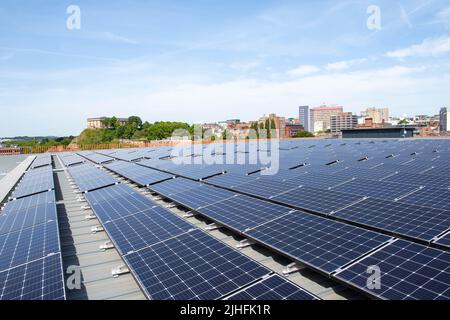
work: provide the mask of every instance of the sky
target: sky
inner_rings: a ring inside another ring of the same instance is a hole
[[[348,111],[358,113],[368,107],[389,107],[392,115],[438,114],[440,107],[450,106],[450,0],[297,1],[267,0],[197,0],[191,1],[105,0],[1,0],[0,5],[0,137],[23,135],[76,135],[84,128],[88,117],[137,115],[148,121],[183,121],[191,123],[215,122],[233,118],[253,120],[272,112],[287,117],[298,117],[298,106],[341,105]],[[75,23],[79,19],[70,8],[71,4],[80,8],[79,29]]]

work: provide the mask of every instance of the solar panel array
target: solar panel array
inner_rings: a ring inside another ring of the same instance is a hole
[[[187,147],[183,156],[192,160],[192,164],[186,164],[168,150],[152,151],[137,164],[166,172],[181,177],[152,185],[149,189],[186,208],[280,253],[332,277],[373,253],[390,245],[395,236],[406,237],[419,243],[433,243],[441,247],[433,249],[443,253],[449,242],[448,199],[449,175],[445,168],[450,168],[450,160],[444,156],[450,151],[450,145],[445,141],[434,141],[431,146],[418,141],[356,141],[336,142],[311,140],[307,142],[287,141],[280,143],[280,169],[276,175],[260,175],[265,171],[264,166],[256,164],[215,164],[205,168],[194,162],[200,155]],[[207,151],[218,159],[224,159],[227,154],[249,157],[250,144],[235,144],[231,150],[227,144],[221,150]],[[354,282],[343,281],[348,285],[359,288]],[[369,292],[372,296],[383,298],[385,296]]]
[[[30,169],[20,183],[13,196],[21,199],[13,199],[7,202],[0,213],[0,300],[60,300],[65,299],[64,279],[63,274],[55,194],[55,190],[48,190],[54,188],[52,167],[48,165],[41,166],[43,160],[39,160],[34,169]]]
[[[387,299],[449,299],[450,198],[450,140],[290,140],[281,142],[274,150],[255,142],[189,146],[179,149],[169,147],[79,152],[87,164],[74,163],[78,158],[70,154],[60,156],[114,244],[148,297],[154,299],[312,299],[316,297],[210,236],[128,186],[121,184],[108,173],[87,162],[108,163],[104,167],[198,215],[202,216],[290,259],[376,298]],[[52,228],[52,198],[42,190],[30,200],[4,206],[27,211],[28,219],[11,216],[0,217],[0,239],[8,243],[8,258],[0,258],[0,265],[10,266],[22,261],[25,254],[12,254],[15,248],[33,237],[15,238],[12,234],[24,227],[42,235]],[[269,164],[253,158],[255,149],[260,154],[279,156],[278,171],[270,175]],[[43,254],[58,245],[51,237],[37,237],[29,248],[38,247]],[[369,289],[367,270],[374,266],[381,268],[381,288]],[[204,152],[213,158],[213,165],[202,162]],[[230,165],[229,159],[247,161]],[[30,221],[42,221],[35,227]],[[29,205],[36,201],[43,202],[38,205]]]

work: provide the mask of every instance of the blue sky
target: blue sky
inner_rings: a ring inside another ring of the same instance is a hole
[[[164,1],[124,0],[115,1],[1,0],[0,8],[0,136],[78,134],[84,127],[86,117],[105,115],[129,116],[134,113],[149,121],[170,120],[193,122],[208,122],[234,118],[250,120],[271,112],[286,116],[297,116],[297,105],[340,104],[349,111],[358,112],[370,106],[389,107],[393,115],[436,114],[441,107],[450,105],[450,1],[437,0],[379,1],[308,1],[230,0]],[[77,5],[81,10],[81,30],[69,30],[66,26],[68,5]],[[370,4],[380,7],[381,30],[369,30],[367,9]]]

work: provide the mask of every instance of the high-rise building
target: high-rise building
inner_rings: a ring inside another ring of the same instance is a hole
[[[341,134],[341,130],[348,129],[352,129],[358,126],[358,117],[350,112],[342,112],[334,116],[333,114],[331,117],[331,133],[334,135],[339,135]]]
[[[311,126],[310,131],[314,132],[331,129],[331,117],[338,114],[343,112],[343,106],[322,106],[316,107],[311,109],[311,115],[310,120]]]
[[[373,123],[377,124],[386,123],[389,121],[389,109],[387,108],[367,108],[366,111],[362,112],[362,115],[366,117],[367,118],[371,118],[373,122]]]
[[[299,109],[299,117],[300,125],[302,125],[305,131],[310,131],[310,127],[309,125],[310,119],[309,110],[309,106],[300,106]]]
[[[450,131],[450,117],[449,115],[450,107],[446,107],[448,108],[441,108],[440,113],[439,120],[440,118],[440,130],[441,132],[445,132]]]

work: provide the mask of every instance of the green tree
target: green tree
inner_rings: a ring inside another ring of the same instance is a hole
[[[296,133],[295,137],[299,138],[306,137],[314,137],[314,136],[311,132],[305,131],[300,131]]]

